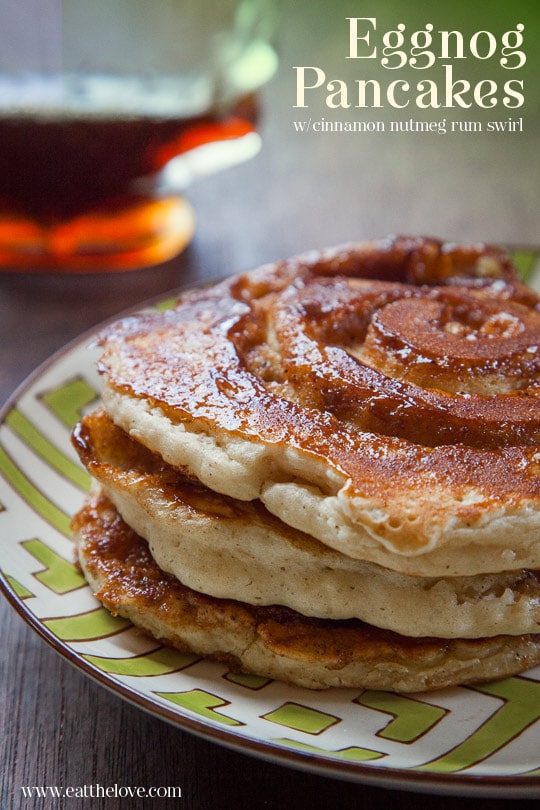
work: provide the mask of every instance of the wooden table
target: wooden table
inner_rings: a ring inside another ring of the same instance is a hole
[[[532,98],[524,112],[525,132],[512,134],[297,133],[292,121],[309,117],[308,112],[295,110],[292,64],[313,64],[324,59],[337,76],[353,69],[341,60],[342,17],[333,11],[315,21],[301,4],[287,4],[280,44],[281,65],[278,76],[264,94],[263,149],[254,160],[197,183],[188,193],[198,215],[198,231],[190,248],[180,257],[156,268],[120,274],[72,275],[1,273],[0,278],[0,402],[4,402],[18,383],[53,352],[80,333],[121,310],[186,283],[211,279],[314,247],[397,232],[436,235],[454,240],[479,240],[523,244],[538,243],[538,105]],[[390,791],[301,772],[236,753],[182,731],[131,706],[82,675],[47,646],[21,620],[4,599],[0,601],[2,628],[1,677],[3,809],[50,806],[25,802],[21,794],[22,785],[181,785],[184,807],[193,810],[284,808],[432,807],[453,808],[471,806],[474,800]],[[510,806],[511,800],[474,799],[477,809]],[[110,799],[104,808],[144,806]],[[99,807],[99,803],[73,801],[65,807]],[[329,119],[341,116],[319,108],[312,114]],[[352,110],[349,119],[376,116]]]

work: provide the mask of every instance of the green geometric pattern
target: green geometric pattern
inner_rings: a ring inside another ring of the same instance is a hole
[[[57,594],[65,593],[85,585],[85,578],[74,563],[70,563],[38,539],[22,541],[21,545],[34,557],[45,566],[44,570],[33,575],[41,582]]]
[[[66,479],[70,481],[84,491],[88,491],[90,487],[90,476],[80,465],[75,463],[63,453],[40,432],[17,408],[13,408],[7,415],[6,422],[35,453]]]
[[[157,650],[143,655],[126,658],[109,658],[92,655],[82,655],[87,661],[104,672],[117,675],[141,677],[157,676],[179,671],[191,666],[201,658],[194,655],[183,654],[170,648],[161,647]]]
[[[282,705],[276,709],[262,716],[265,719],[292,729],[315,735],[320,734],[335,724],[340,722],[340,718],[311,708],[306,706],[290,702]]]
[[[17,597],[22,600],[29,598],[35,595],[25,586],[13,577],[8,575],[7,574],[6,579],[9,585]]]
[[[538,254],[536,252],[529,250],[517,249],[510,252],[510,256],[523,282],[527,282],[531,276],[538,258]]]
[[[165,311],[171,309],[177,305],[178,301],[178,296],[172,296],[162,300],[155,304],[155,308],[159,311]]]
[[[155,692],[154,694],[171,702],[180,707],[203,717],[207,719],[231,726],[240,726],[244,724],[240,721],[217,712],[216,710],[228,705],[230,705],[228,701],[204,690],[198,689],[193,689],[185,692]]]
[[[66,536],[70,537],[70,529],[71,517],[59,508],[42,493],[32,482],[0,445],[0,471],[13,488],[27,504],[56,529]]]
[[[376,691],[367,690],[353,701],[368,708],[392,715],[393,719],[385,727],[382,731],[378,732],[378,736],[403,743],[411,743],[433,728],[447,713],[444,709],[401,695],[394,695]]]
[[[103,673],[101,678],[117,689],[123,683],[151,707],[164,700],[176,717],[194,716],[202,723],[217,724],[238,738],[242,736],[307,756],[314,764],[319,758],[349,765],[371,770],[382,781],[398,770],[425,775],[429,786],[439,774],[457,775],[470,768],[488,780],[496,769],[492,755],[500,751],[510,776],[524,774],[540,795],[540,753],[532,738],[532,725],[540,721],[540,683],[523,676],[494,683],[431,694],[428,702],[420,696],[393,695],[372,690],[334,690],[311,692],[252,675],[223,671],[223,666],[161,646],[142,646],[127,620],[113,616],[101,605],[89,610],[89,594],[81,573],[66,551],[64,556],[55,550],[64,548],[71,518],[52,498],[63,504],[82,499],[88,487],[88,475],[74,462],[69,435],[73,424],[96,399],[96,392],[85,380],[86,347],[71,349],[72,357],[60,384],[49,385],[46,379],[62,379],[57,372],[36,377],[25,392],[23,404],[15,403],[4,419],[6,442],[0,449],[0,474],[7,483],[0,507],[2,558],[11,600],[15,596],[40,625],[56,636],[59,647],[71,650],[71,655]],[[521,274],[536,283],[538,256],[530,251],[516,251],[513,256]],[[66,484],[67,496],[60,485],[50,496],[51,484],[36,477],[44,461]],[[20,459],[7,440],[15,434],[28,450]],[[44,404],[54,416],[44,427],[39,420]],[[460,698],[466,695],[466,718],[462,718]],[[173,298],[162,302],[162,309],[171,306]],[[46,539],[58,532],[58,543]],[[27,516],[32,515],[32,529],[28,528]]]
[[[270,679],[249,674],[232,672],[228,672],[223,677],[230,682],[251,690],[258,690],[271,683]]]
[[[77,377],[41,395],[42,400],[57,417],[69,430],[82,418],[84,409],[97,399],[98,395],[83,378]]]
[[[463,742],[449,752],[423,766],[420,770],[441,773],[450,773],[470,767],[483,760],[514,739],[524,730],[540,718],[540,683],[517,677],[502,681],[473,687],[473,691],[502,699],[502,704],[479,729]]]
[[[273,741],[296,750],[300,750],[310,754],[315,754],[324,756],[332,759],[350,762],[365,762],[380,759],[386,755],[374,750],[352,746],[347,748],[336,750],[328,750],[306,743],[302,743],[286,738],[277,738]]]
[[[84,641],[103,638],[113,635],[130,626],[130,622],[120,617],[113,617],[105,608],[101,607],[90,612],[78,615],[47,619],[42,622],[55,636],[64,641]]]

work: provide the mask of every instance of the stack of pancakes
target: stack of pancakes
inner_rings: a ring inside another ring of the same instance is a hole
[[[483,245],[459,246],[428,239],[399,237],[316,252],[226,279],[210,288],[185,293],[172,309],[146,311],[113,324],[102,336],[103,405],[74,428],[74,445],[98,486],[73,522],[80,563],[94,591],[106,607],[173,646],[224,661],[230,667],[307,687],[349,686],[401,691],[418,691],[512,675],[540,662],[540,300],[519,282],[507,255]]]

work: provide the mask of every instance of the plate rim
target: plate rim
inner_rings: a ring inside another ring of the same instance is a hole
[[[150,699],[94,667],[46,628],[16,595],[0,569],[0,590],[11,606],[34,632],[68,663],[105,689],[135,707],[181,730],[245,755],[251,755],[269,762],[315,774],[370,785],[376,787],[426,793],[463,796],[501,797],[503,791],[505,798],[535,798],[540,795],[540,778],[528,776],[478,775],[456,772],[452,774],[420,772],[414,769],[380,766],[336,760],[319,754],[285,748],[269,741],[262,741],[251,736],[242,736],[177,711]]]

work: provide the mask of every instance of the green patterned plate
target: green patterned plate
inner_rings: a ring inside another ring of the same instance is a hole
[[[2,546],[2,590],[21,615],[45,640],[80,669],[134,704],[187,730],[249,754],[323,774],[389,787],[446,793],[540,798],[540,668],[504,681],[402,697],[369,690],[339,689],[316,693],[264,679],[233,674],[223,665],[180,654],[141,637],[125,620],[111,617],[95,600],[74,564],[70,535],[70,517],[80,505],[89,487],[89,478],[79,466],[69,440],[71,425],[97,401],[96,349],[89,348],[90,336],[84,336],[41,367],[20,389],[3,410],[0,427],[0,535]],[[515,259],[533,282],[540,264],[532,253],[520,250]]]

